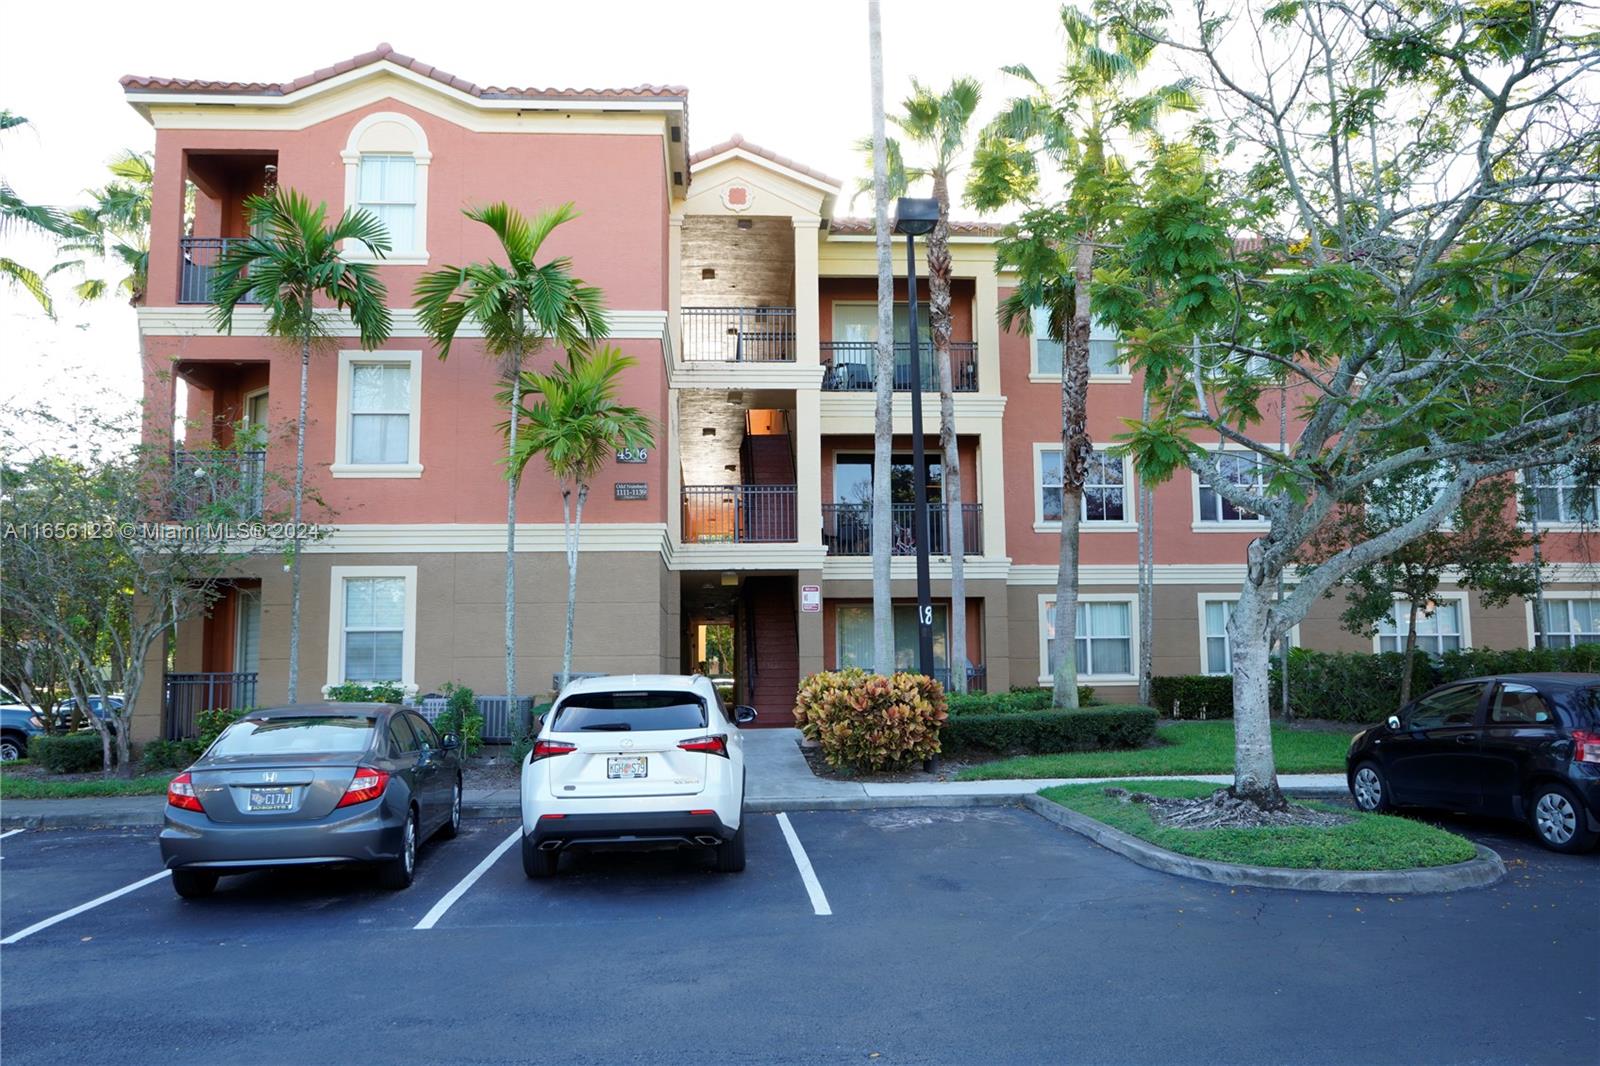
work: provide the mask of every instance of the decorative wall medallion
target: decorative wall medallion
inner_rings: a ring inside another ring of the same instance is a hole
[[[748,210],[753,202],[753,192],[748,186],[741,183],[733,183],[724,187],[721,193],[722,202],[727,209],[736,212],[742,212]]]

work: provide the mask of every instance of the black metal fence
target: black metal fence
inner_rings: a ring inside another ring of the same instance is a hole
[[[779,543],[796,541],[796,485],[724,485],[720,486],[685,486],[682,490],[682,535],[685,543]]]
[[[987,674],[985,665],[973,665],[969,663],[966,668],[967,680],[967,686],[966,691],[970,693],[979,693],[987,691]],[[933,676],[949,692],[952,675],[951,668],[935,668]]]
[[[260,517],[263,508],[266,467],[266,450],[241,450],[218,448],[175,449],[173,455],[170,512],[173,519],[182,521],[203,517],[238,520]]]
[[[206,304],[212,302],[212,287],[215,268],[221,257],[229,246],[241,242],[244,238],[204,237],[182,237],[180,241],[180,280],[178,302],[182,304]],[[253,294],[240,301],[247,304],[259,303]]]
[[[824,391],[871,391],[875,389],[876,343],[869,341],[835,341],[821,343],[821,359],[825,367],[823,385]],[[951,342],[952,392],[974,392],[978,390],[978,371],[975,342]],[[912,383],[910,345],[906,342],[895,344],[894,390],[911,391]],[[937,363],[930,345],[920,345],[922,390],[937,392],[939,387]]]
[[[872,507],[868,505],[834,503],[822,505],[823,539],[828,554],[839,556],[870,556],[872,549]],[[908,555],[916,553],[914,511],[913,503],[892,504],[893,555]],[[982,556],[982,504],[962,504],[963,556]],[[949,555],[949,506],[941,503],[929,503],[930,551],[932,555]]]
[[[730,362],[794,362],[796,357],[795,312],[794,307],[686,307],[681,310],[683,334],[683,359],[687,362],[713,361]]]
[[[245,709],[255,706],[257,672],[213,673],[172,673],[165,676],[163,736],[170,741],[198,736],[197,716],[203,711],[221,709]]]

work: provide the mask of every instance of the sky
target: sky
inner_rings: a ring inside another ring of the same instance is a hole
[[[123,99],[118,78],[127,74],[277,81],[292,79],[388,42],[394,49],[481,85],[608,88],[650,83],[688,86],[690,151],[710,146],[736,134],[845,181],[847,195],[866,168],[852,145],[871,130],[866,0],[814,0],[807,4],[652,3],[627,1],[493,3],[456,8],[408,2],[327,4],[280,0],[267,18],[259,12],[148,0],[133,18],[99,21],[82,5],[9,4],[0,43],[0,107],[28,117],[33,125],[0,138],[0,173],[24,198],[50,204],[80,203],[82,190],[106,181],[105,163],[122,148],[151,148],[153,130]],[[1045,77],[1063,54],[1057,0],[882,0],[886,101],[892,113],[914,76],[938,88],[957,75],[977,76],[985,83],[983,122],[1018,86],[998,68],[1020,61]],[[107,388],[134,401],[139,390],[134,313],[114,299],[87,308],[77,302],[64,279],[55,286],[58,320],[51,324],[27,297],[0,291],[0,401],[73,400]],[[8,240],[7,254],[37,267],[50,263],[50,249]]]

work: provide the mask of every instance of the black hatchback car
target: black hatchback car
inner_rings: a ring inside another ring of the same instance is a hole
[[[1600,833],[1600,675],[1567,673],[1501,675],[1461,680],[1433,689],[1381,724],[1357,733],[1347,753],[1347,781],[1356,805],[1364,811],[1385,811],[1397,806],[1422,806],[1521,819],[1530,822],[1542,844],[1557,851],[1578,852],[1592,847]]]

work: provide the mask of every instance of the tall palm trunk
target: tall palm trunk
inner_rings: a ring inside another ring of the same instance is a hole
[[[298,703],[299,656],[301,629],[301,587],[302,565],[300,537],[303,508],[305,464],[305,440],[308,406],[309,368],[311,349],[311,301],[308,294],[306,301],[306,321],[302,335],[297,419],[296,458],[292,505],[291,572],[291,604],[287,703]]]
[[[1064,345],[1062,367],[1062,520],[1055,613],[1055,665],[1053,673],[1053,706],[1077,709],[1076,616],[1078,593],[1079,537],[1083,490],[1091,448],[1086,427],[1087,399],[1089,371],[1088,350],[1090,323],[1090,286],[1094,252],[1088,234],[1080,234],[1074,258],[1075,299],[1074,316]]]
[[[516,590],[515,573],[516,497],[520,480],[515,467],[517,432],[520,415],[522,354],[519,348],[512,356],[511,377],[511,404],[508,436],[507,501],[504,626],[506,694],[511,713],[515,713],[517,693],[516,682],[516,639],[515,616]]]
[[[568,568],[568,591],[561,679],[561,689],[565,688],[570,679],[574,640],[579,548],[579,541],[583,508],[589,491],[588,484],[579,482],[576,489],[576,500],[574,509],[571,490],[563,490],[563,514],[566,552]]]
[[[947,543],[951,564],[950,650],[948,656],[951,691],[961,693],[967,690],[966,663],[966,604],[964,566],[964,527],[959,456],[954,412],[951,355],[951,257],[949,247],[949,211],[947,177],[941,168],[933,172],[933,192],[938,204],[938,220],[928,242],[928,267],[932,344],[937,362],[940,403],[940,437],[943,465],[942,494],[946,517]]]
[[[1154,537],[1153,494],[1143,478],[1137,478],[1136,501],[1138,541],[1139,677],[1138,699],[1140,704],[1150,705],[1152,697],[1154,562]],[[1150,414],[1150,397],[1146,391],[1143,395],[1141,421],[1148,421]]]
[[[886,675],[894,673],[895,659],[891,581],[892,523],[891,492],[892,438],[893,433],[892,410],[894,363],[893,324],[893,276],[888,217],[888,189],[881,25],[879,0],[868,0],[870,52],[875,234],[878,275],[878,325],[875,367],[874,460],[873,470],[871,536],[874,626],[873,663],[875,672]]]

